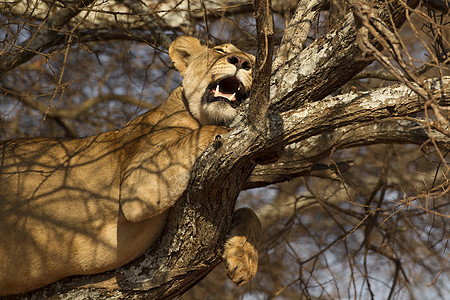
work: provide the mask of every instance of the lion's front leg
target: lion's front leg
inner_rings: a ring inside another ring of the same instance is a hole
[[[163,213],[172,207],[188,186],[191,170],[196,160],[215,139],[217,135],[226,135],[231,129],[215,126],[204,126],[186,133],[186,132],[178,128],[168,129],[160,129],[161,133],[151,135],[146,142],[148,149],[144,149],[135,155],[124,171],[120,189],[120,200],[121,210],[128,221],[139,222]]]
[[[256,274],[258,263],[258,252],[257,247],[262,231],[261,223],[255,213],[250,208],[242,208],[235,211],[233,215],[231,228],[225,244],[223,256],[224,264],[229,278],[235,282],[238,286],[246,284],[253,279]]]

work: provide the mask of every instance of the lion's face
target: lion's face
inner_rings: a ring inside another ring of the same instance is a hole
[[[171,58],[175,66],[183,77],[183,87],[184,95],[188,103],[189,109],[192,115],[199,120],[202,125],[228,125],[235,118],[238,106],[248,97],[250,91],[252,80],[252,70],[254,63],[254,56],[241,51],[231,44],[226,44],[211,48],[203,47],[197,39],[190,37],[180,37],[174,41],[170,47],[169,52]]]

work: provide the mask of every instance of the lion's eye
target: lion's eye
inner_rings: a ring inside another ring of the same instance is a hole
[[[214,48],[215,51],[221,54],[225,54],[227,52],[222,48]]]

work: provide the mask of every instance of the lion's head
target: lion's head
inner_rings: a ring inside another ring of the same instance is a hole
[[[231,44],[225,44],[211,48],[202,45],[197,38],[183,36],[176,39],[171,45],[169,49],[169,54],[173,62],[175,67],[181,74],[183,78],[182,82],[184,97],[186,98],[191,114],[203,125],[228,125],[235,117],[237,108],[248,96],[250,91],[252,80],[252,71],[255,59],[253,55],[241,51]]]

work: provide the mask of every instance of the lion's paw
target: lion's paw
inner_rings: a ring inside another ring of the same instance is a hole
[[[239,286],[246,284],[255,277],[258,266],[258,252],[257,247],[262,231],[261,224],[256,214],[249,208],[240,208],[233,213],[230,231],[224,247],[223,257],[225,268],[230,279]]]
[[[246,237],[242,236],[234,236],[226,241],[223,257],[228,277],[239,286],[246,284],[253,279],[256,274],[258,265],[258,252],[255,246],[248,242]]]

